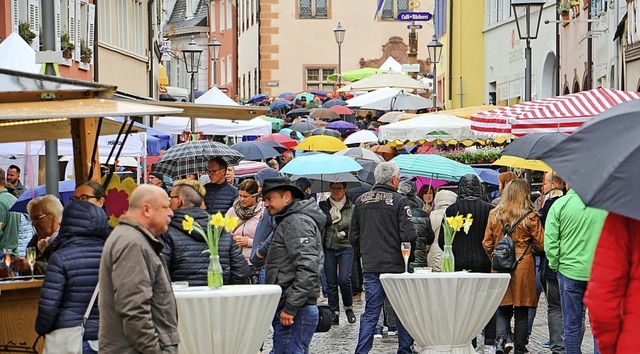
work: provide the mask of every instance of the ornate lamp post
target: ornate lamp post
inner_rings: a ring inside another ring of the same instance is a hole
[[[525,55],[525,101],[531,101],[531,81],[532,77],[531,68],[531,52],[530,41],[537,38],[541,18],[542,10],[546,0],[511,0],[511,5],[514,11],[519,38],[522,40],[526,40]]]
[[[219,57],[220,50],[222,45],[216,38],[215,35],[214,35],[211,41],[207,45],[209,53],[209,56],[213,62],[213,86],[217,88],[217,68],[216,64]]]
[[[431,42],[427,44],[427,46],[430,62],[433,63],[433,73],[434,73],[432,81],[432,96],[433,106],[434,110],[437,110],[437,95],[436,91],[437,83],[437,63],[439,63],[442,54],[443,44],[439,42],[434,34]]]
[[[190,102],[193,104],[194,100],[195,74],[197,74],[199,69],[200,59],[203,49],[198,46],[195,41],[194,36],[191,36],[191,40],[188,44],[182,51],[183,56],[185,63],[187,73],[191,74],[190,81]],[[191,132],[195,132],[195,118],[191,118]]]
[[[342,82],[341,67],[341,46],[344,40],[346,30],[345,28],[341,26],[340,21],[337,26],[333,29],[335,40],[338,45],[338,87],[341,87]]]

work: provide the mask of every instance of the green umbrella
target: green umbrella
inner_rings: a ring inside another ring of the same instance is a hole
[[[342,73],[343,82],[344,81],[354,82],[365,78],[373,74],[380,73],[384,73],[389,71],[387,70],[368,67],[364,68],[358,69],[345,72]],[[332,74],[327,77],[328,82],[334,82],[338,80],[338,74]]]
[[[406,175],[421,176],[450,181],[459,181],[461,177],[467,174],[473,174],[482,180],[476,171],[472,167],[438,155],[430,154],[401,154],[392,159],[399,167],[402,174]]]
[[[284,124],[284,123],[283,119],[276,118],[272,117],[266,117],[266,120],[272,123],[272,130],[277,131],[278,131],[283,128]]]

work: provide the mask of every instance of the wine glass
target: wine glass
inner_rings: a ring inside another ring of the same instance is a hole
[[[32,281],[34,278],[34,266],[36,262],[36,248],[34,247],[28,247],[26,250],[26,257],[31,270],[32,276]]]
[[[3,262],[6,266],[9,271],[10,276],[14,274],[13,273],[11,270],[11,265],[12,249],[8,248],[4,249],[3,250]]]
[[[411,249],[411,243],[409,242],[402,242],[401,245],[402,256],[404,260],[405,266],[405,273],[408,273],[408,263],[410,255]]]

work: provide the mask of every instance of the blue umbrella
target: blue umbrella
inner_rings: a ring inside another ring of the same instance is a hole
[[[326,174],[357,171],[362,169],[362,166],[355,161],[352,157],[327,154],[317,154],[313,155],[296,157],[285,165],[280,172],[295,175]]]
[[[287,136],[290,137],[290,135],[293,130],[289,128],[284,128],[280,130],[279,133]],[[304,139],[304,135],[302,133],[295,131],[297,139],[301,141]]]
[[[309,92],[317,96],[323,97],[327,97],[328,95],[329,94],[325,91],[317,90],[312,90]]]
[[[266,94],[258,94],[253,96],[247,101],[247,104],[252,104],[260,102],[269,96]]]
[[[423,176],[438,179],[452,181],[457,181],[466,174],[473,174],[482,179],[472,167],[435,154],[403,154],[395,157],[391,160],[399,166],[401,173],[406,175]]]
[[[46,185],[44,184],[32,189],[26,189],[16,201],[9,211],[21,212],[22,213],[27,213],[27,204],[34,198],[46,195]],[[76,180],[67,180],[65,181],[59,181],[59,186],[58,187],[59,193],[59,197],[64,205],[67,205],[70,201],[71,195],[72,197],[76,186]]]
[[[340,131],[355,130],[356,128],[355,124],[345,121],[336,121],[329,123],[326,128],[332,129],[341,130]]]
[[[499,185],[499,181],[498,177],[500,173],[496,170],[491,169],[487,168],[474,168],[474,169],[485,183],[491,184],[497,186]]]
[[[294,93],[289,92],[285,92],[278,95],[278,98],[292,98],[296,96],[296,94]]]
[[[346,101],[339,99],[331,99],[333,100],[329,100],[322,104],[322,107],[325,108],[329,108],[336,105],[345,106],[347,105]]]
[[[269,109],[274,110],[279,109],[286,106],[291,104],[291,102],[283,99],[279,99],[273,102],[269,105]]]

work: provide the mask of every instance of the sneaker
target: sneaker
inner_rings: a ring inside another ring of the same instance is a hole
[[[397,335],[397,331],[396,328],[392,328],[388,330],[387,335],[390,336],[395,336]]]
[[[333,314],[332,323],[332,325],[339,325],[339,314]]]
[[[382,328],[376,328],[375,333],[373,337],[375,338],[373,339],[382,339]]]
[[[356,323],[356,317],[352,309],[347,309],[349,310],[345,310],[346,315],[349,323],[351,324]]]
[[[539,343],[541,347],[546,349],[550,348],[550,340],[546,340],[544,341],[543,341]]]
[[[484,348],[484,354],[495,354],[496,352],[496,347],[493,345],[485,345]]]

